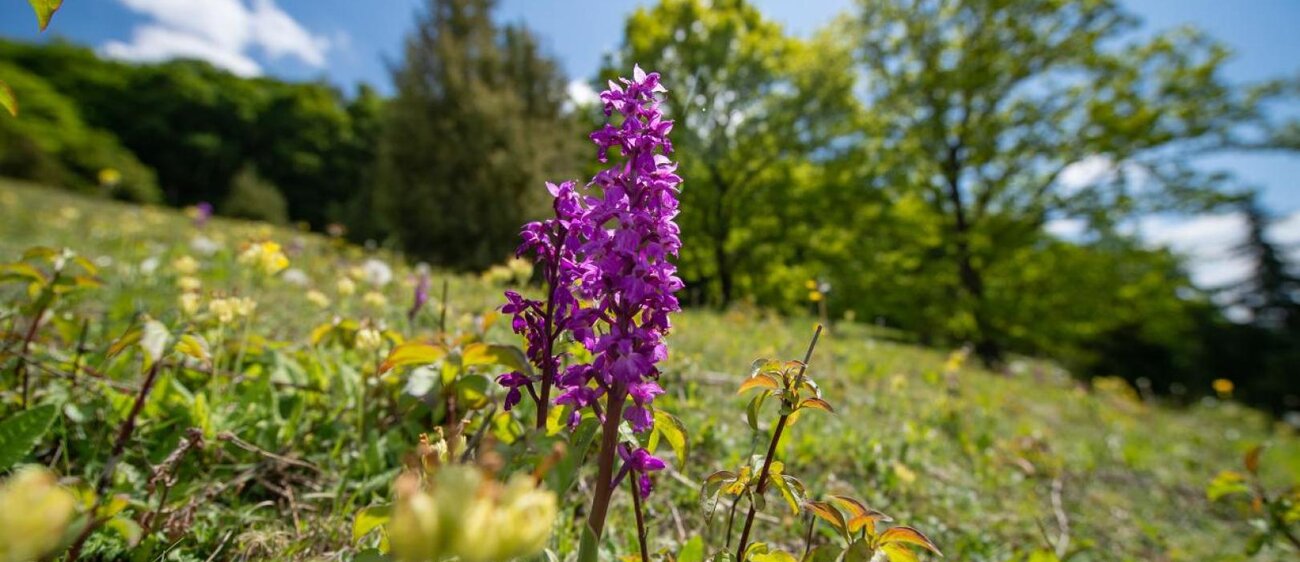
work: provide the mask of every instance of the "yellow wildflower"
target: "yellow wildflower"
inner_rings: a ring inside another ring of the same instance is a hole
[[[217,298],[209,301],[208,306],[209,313],[215,316],[219,323],[224,324],[230,323],[235,318],[235,308],[230,299],[222,298]]]
[[[191,292],[198,291],[201,287],[201,280],[192,276],[183,276],[177,279],[177,285],[179,289],[185,292]]]
[[[382,335],[378,330],[372,327],[366,327],[359,330],[356,335],[356,347],[361,350],[370,351],[378,349],[382,344]]]
[[[284,254],[279,244],[272,241],[267,241],[259,243],[250,244],[243,250],[238,259],[239,263],[250,266],[266,275],[274,275],[287,268],[289,264],[289,260]]]
[[[382,308],[386,306],[388,302],[386,297],[381,293],[374,291],[368,291],[363,297],[363,302],[368,306],[375,308]]]
[[[338,280],[336,290],[340,296],[349,296],[355,293],[356,289],[356,283],[349,278],[343,277]]]
[[[20,469],[0,486],[0,561],[22,561],[43,559],[52,554],[63,542],[68,529],[75,515],[76,500],[73,494],[58,485],[57,478],[43,467],[29,466]]]
[[[322,292],[313,289],[308,291],[305,296],[308,301],[320,308],[326,308],[330,306],[331,302],[329,298]]]
[[[1234,383],[1230,380],[1225,378],[1217,378],[1212,383],[1212,387],[1219,396],[1223,398],[1227,398],[1231,396],[1235,387]]]
[[[200,305],[200,297],[197,293],[191,292],[187,292],[179,296],[179,306],[182,312],[187,316],[194,316],[199,311]]]
[[[184,276],[193,275],[198,271],[200,266],[199,262],[189,255],[183,255],[173,260],[172,265],[173,269],[179,274]]]

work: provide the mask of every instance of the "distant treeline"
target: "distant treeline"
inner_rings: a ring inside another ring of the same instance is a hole
[[[1194,29],[1135,34],[1140,23],[1112,2],[1059,0],[923,2],[908,0],[864,0],[811,38],[795,38],[743,0],[662,0],[629,16],[623,43],[594,85],[630,71],[633,63],[663,73],[683,187],[681,271],[690,305],[727,306],[739,302],[887,325],[939,346],[969,342],[988,364],[1003,364],[1009,352],[1051,356],[1083,375],[1119,375],[1157,392],[1191,398],[1210,393],[1214,379],[1231,379],[1237,396],[1277,411],[1300,408],[1300,291],[1292,267],[1264,233],[1268,217],[1233,177],[1195,166],[1193,158],[1219,150],[1295,149],[1296,124],[1272,123],[1264,106],[1295,94],[1293,83],[1230,84],[1221,76],[1227,49]],[[566,99],[566,77],[528,29],[494,23],[491,0],[428,0],[392,74],[397,93],[386,100],[365,86],[347,96],[326,84],[239,78],[197,61],[133,65],[99,59],[90,49],[57,42],[42,47],[0,41],[0,72],[18,93],[24,117],[0,122],[0,173],[128,198],[180,205],[209,200],[227,215],[345,225],[357,240],[375,240],[447,267],[479,270],[511,254],[520,222],[546,214],[543,182],[580,179],[594,168],[592,146],[584,137],[600,120],[599,109]],[[1125,226],[1147,214],[1244,209],[1258,228],[1241,250],[1257,264],[1250,281],[1232,290],[1252,321],[1231,323],[1212,292],[1193,287],[1178,256],[1138,241]],[[1053,236],[1047,227],[1068,220],[1082,231],[1069,237]],[[1079,162],[1092,162],[1093,173],[1079,174]]]

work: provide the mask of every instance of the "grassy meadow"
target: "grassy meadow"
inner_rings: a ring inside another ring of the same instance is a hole
[[[402,257],[291,229],[216,218],[201,228],[180,212],[90,199],[30,184],[0,181],[0,261],[15,261],[30,247],[69,248],[95,265],[100,283],[58,298],[26,355],[31,404],[53,404],[61,413],[23,462],[48,465],[70,487],[96,482],[144,374],[138,352],[109,353],[111,346],[146,314],[176,332],[203,334],[212,368],[179,356],[164,366],[106,488],[123,500],[112,517],[129,522],[104,526],[87,537],[83,554],[101,559],[170,560],[251,559],[350,559],[381,545],[383,531],[353,535],[358,512],[390,502],[392,482],[423,432],[430,432],[440,406],[419,398],[430,375],[401,367],[376,376],[378,360],[396,341],[433,340],[521,345],[498,308],[506,282],[432,271],[432,300],[412,320],[407,317],[416,275]],[[961,350],[918,347],[870,326],[835,321],[823,336],[809,369],[837,414],[804,416],[786,432],[778,450],[788,472],[801,476],[811,497],[846,493],[928,534],[951,561],[1069,560],[1243,560],[1252,528],[1231,505],[1208,502],[1205,488],[1220,470],[1236,468],[1250,447],[1264,442],[1263,481],[1280,488],[1300,475],[1300,441],[1290,429],[1230,400],[1208,400],[1181,409],[1146,400],[1119,379],[1095,380],[1089,387],[1047,361],[1016,359],[1005,375],[984,371]],[[718,549],[727,514],[725,502],[708,518],[700,506],[700,482],[715,470],[734,469],[763,452],[773,414],[765,414],[757,435],[746,424],[745,398],[735,392],[756,357],[801,358],[817,319],[785,317],[742,306],[719,312],[692,309],[676,316],[659,406],[679,417],[690,434],[686,463],[671,454],[647,504],[651,553],[674,553],[695,536]],[[0,328],[6,336],[0,420],[19,411],[20,392],[13,345],[29,322],[19,306],[29,298],[23,284],[0,285]],[[755,525],[755,537],[793,552],[803,551],[805,525],[779,501],[771,501]],[[270,240],[282,245],[290,268],[274,276],[253,275],[236,258],[243,243]],[[606,548],[623,555],[637,550],[629,496],[622,493],[612,508]],[[470,433],[481,427],[506,447],[513,434],[509,415],[465,404]],[[560,512],[551,549],[571,553],[585,504],[577,500]],[[206,302],[225,296],[252,298],[256,310],[228,324],[212,320]],[[347,327],[376,326],[386,338],[377,351],[360,349]],[[188,315],[180,304],[181,283],[203,300]],[[372,258],[391,266],[391,281],[365,269]],[[200,443],[169,459],[196,427]],[[497,375],[501,367],[466,367],[466,376]],[[1285,560],[1286,551],[1265,549],[1254,560]],[[588,489],[593,472],[588,467],[569,494]],[[818,525],[813,543],[836,541],[829,528]],[[184,255],[198,263],[193,273],[179,274],[177,267]],[[479,388],[492,403],[504,393],[492,383]]]

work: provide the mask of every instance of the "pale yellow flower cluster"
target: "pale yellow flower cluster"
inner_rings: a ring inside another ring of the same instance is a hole
[[[313,289],[306,292],[305,296],[308,301],[320,308],[326,308],[330,306],[331,302],[328,296],[318,290]]]
[[[465,562],[497,562],[526,557],[539,553],[545,547],[557,514],[556,494],[539,487],[531,476],[517,473],[505,484],[486,477],[476,468],[463,465],[445,465],[425,485],[416,473],[403,474],[396,483],[397,496],[391,520],[387,526],[392,554],[402,561],[440,560],[455,557]]]
[[[336,286],[336,290],[340,296],[350,296],[356,292],[356,283],[349,278],[343,277],[338,280]]]
[[[178,274],[177,285],[182,292],[178,299],[180,308],[186,316],[192,316],[198,313],[200,305],[200,297],[198,293],[202,287],[201,280],[194,275],[201,269],[198,261],[189,255],[182,255],[172,261],[172,269]]]
[[[533,273],[533,264],[527,260],[519,258],[508,259],[505,264],[492,266],[482,274],[482,281],[496,285],[521,285],[527,283]]]
[[[380,331],[373,327],[368,326],[359,329],[356,335],[356,347],[361,350],[372,351],[378,349],[382,344],[383,339]]]
[[[23,562],[42,559],[50,555],[63,544],[67,531],[76,513],[76,500],[72,493],[59,486],[56,477],[45,469],[37,466],[29,466],[20,469],[0,487],[0,562]]]
[[[388,303],[388,301],[384,294],[376,291],[368,291],[362,298],[365,305],[377,309],[383,309]]]
[[[227,297],[225,298],[215,298],[208,302],[208,311],[222,324],[227,324],[233,321],[237,317],[241,317],[245,318],[251,316],[257,306],[257,302],[250,298],[246,297]]]
[[[283,252],[281,246],[272,240],[247,245],[238,258],[240,264],[250,266],[260,273],[265,275],[272,276],[287,268],[290,262]]]

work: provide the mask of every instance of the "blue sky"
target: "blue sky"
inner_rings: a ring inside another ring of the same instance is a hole
[[[206,59],[244,75],[263,74],[292,79],[325,79],[350,91],[357,82],[373,83],[383,91],[391,90],[385,61],[395,60],[421,0],[71,0],[54,19],[49,32],[40,35],[25,1],[0,1],[0,37],[40,41],[59,36],[92,46],[107,55],[136,60],[152,60],[182,54]],[[1232,48],[1235,55],[1225,69],[1228,79],[1240,82],[1300,75],[1300,38],[1300,0],[1130,0],[1126,7],[1145,21],[1144,33],[1189,24],[1203,29]],[[643,2],[634,0],[500,0],[498,19],[524,23],[542,36],[545,48],[560,59],[570,78],[583,80],[594,73],[604,54],[620,43],[625,16]],[[1244,184],[1262,188],[1267,207],[1289,218],[1275,236],[1287,242],[1300,240],[1300,154],[1230,154],[1204,160],[1203,165],[1231,170]],[[1144,235],[1192,255],[1202,278],[1217,280],[1240,272],[1240,267],[1206,255],[1207,246],[1224,246],[1240,234],[1240,221],[1222,216],[1178,221],[1157,220],[1146,226]],[[853,4],[852,0],[751,0],[794,34],[807,35]]]

